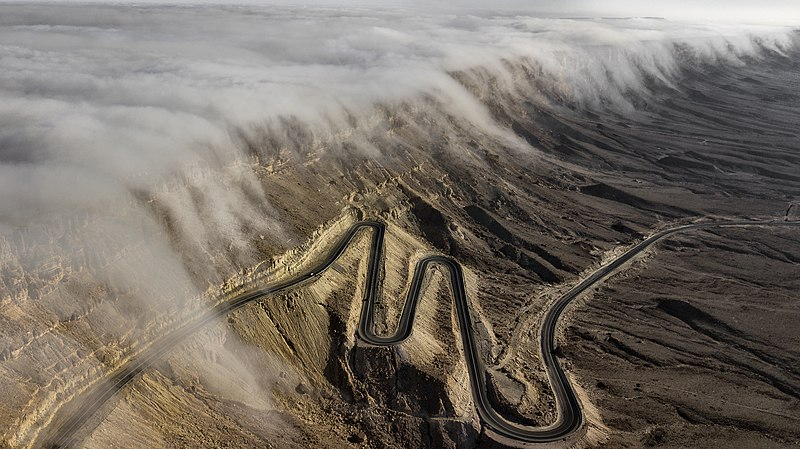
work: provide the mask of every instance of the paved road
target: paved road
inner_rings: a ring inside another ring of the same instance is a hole
[[[358,329],[359,338],[371,344],[386,346],[399,344],[411,335],[416,309],[426,274],[432,265],[443,266],[449,274],[475,406],[483,423],[498,434],[515,440],[527,442],[549,442],[565,438],[582,427],[583,419],[579,402],[555,354],[555,336],[558,318],[569,303],[610,275],[635,256],[663,238],[681,232],[701,229],[757,226],[800,227],[800,222],[742,220],[736,221],[689,224],[661,231],[641,242],[593,273],[553,303],[545,314],[540,335],[540,353],[556,399],[558,419],[546,427],[528,427],[507,421],[495,411],[487,396],[484,368],[476,347],[468,299],[465,290],[461,266],[453,259],[443,256],[426,257],[418,262],[396,332],[388,337],[374,334],[374,310],[383,250],[385,227],[381,222],[367,221],[356,223],[350,228],[325,259],[305,273],[289,280],[244,293],[216,307],[197,319],[171,332],[155,342],[135,358],[125,363],[105,380],[100,382],[61,409],[39,439],[40,444],[48,447],[75,446],[81,443],[75,439],[76,432],[88,420],[118,391],[191,335],[209,323],[249,303],[286,290],[313,279],[332,265],[344,252],[358,233],[370,229],[372,233],[365,292]]]

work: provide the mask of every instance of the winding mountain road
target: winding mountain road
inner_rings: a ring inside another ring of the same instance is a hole
[[[417,306],[426,274],[432,265],[438,265],[448,270],[476,410],[485,425],[499,435],[522,442],[548,442],[566,438],[582,427],[583,419],[579,402],[571,385],[554,353],[558,318],[570,302],[616,271],[627,262],[658,241],[671,235],[692,230],[738,227],[800,227],[800,222],[784,221],[739,220],[735,221],[695,223],[663,230],[649,237],[594,272],[554,302],[545,313],[540,333],[540,353],[556,399],[558,417],[554,423],[544,427],[529,427],[508,421],[497,413],[488,399],[484,368],[476,347],[470,310],[461,267],[455,260],[444,256],[433,256],[424,258],[418,262],[396,332],[385,337],[374,333],[374,311],[383,251],[385,225],[375,221],[365,221],[354,224],[322,261],[308,271],[292,279],[241,294],[219,305],[195,320],[176,329],[154,342],[137,356],[128,361],[102,381],[94,385],[59,410],[46,428],[40,433],[37,445],[52,447],[72,447],[81,444],[76,432],[110,399],[127,384],[194,333],[211,322],[249,303],[286,290],[313,279],[330,267],[345,251],[360,231],[371,230],[372,234],[365,291],[358,328],[358,337],[369,344],[387,346],[399,344],[411,335]]]

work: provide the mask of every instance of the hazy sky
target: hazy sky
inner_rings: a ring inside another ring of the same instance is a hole
[[[562,15],[617,16],[657,16],[682,20],[800,23],[800,0],[706,0],[702,1],[692,0],[605,0],[601,2],[590,0],[429,0],[235,0],[231,1],[209,0],[49,0],[54,3],[127,3],[194,4],[201,3],[287,5],[385,7],[429,8],[433,6],[443,8],[475,8],[495,10],[517,10]],[[0,3],[25,3],[25,0],[0,0]]]

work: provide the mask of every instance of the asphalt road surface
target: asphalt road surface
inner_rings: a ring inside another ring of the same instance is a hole
[[[499,435],[522,442],[550,442],[566,438],[582,427],[583,419],[580,404],[555,354],[555,336],[558,319],[568,304],[617,270],[628,261],[661,239],[674,234],[692,230],[733,227],[800,227],[800,222],[741,220],[737,221],[696,223],[663,230],[644,240],[594,272],[553,303],[545,313],[540,333],[540,353],[556,399],[557,417],[556,422],[544,427],[529,427],[508,421],[497,413],[488,399],[484,368],[476,347],[468,298],[466,294],[461,266],[451,258],[443,256],[426,257],[418,261],[396,333],[384,337],[374,333],[374,311],[383,251],[385,225],[375,221],[363,221],[353,225],[322,262],[295,278],[241,294],[219,305],[195,320],[176,329],[154,342],[146,349],[64,406],[56,414],[50,424],[40,435],[38,445],[50,447],[73,447],[81,444],[76,432],[111,398],[122,388],[194,333],[209,323],[253,301],[260,300],[314,279],[332,265],[344,252],[358,233],[363,230],[372,230],[372,235],[365,291],[358,328],[358,337],[369,344],[387,346],[399,344],[411,335],[417,305],[426,275],[432,265],[438,265],[446,269],[449,273],[459,325],[475,406],[484,425]]]

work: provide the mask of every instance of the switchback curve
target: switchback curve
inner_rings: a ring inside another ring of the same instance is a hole
[[[471,317],[461,266],[451,258],[443,256],[432,256],[421,259],[417,264],[396,332],[388,337],[374,334],[374,312],[385,230],[385,224],[375,221],[363,221],[352,225],[325,259],[308,271],[292,279],[241,294],[219,305],[197,319],[166,335],[109,375],[107,382],[100,382],[74,400],[80,402],[70,409],[79,411],[62,417],[65,406],[56,414],[49,427],[53,438],[40,437],[48,447],[75,446],[74,434],[84,422],[119,390],[190,335],[212,321],[249,303],[283,291],[313,279],[332,265],[346,250],[358,232],[364,229],[373,230],[372,234],[365,291],[358,328],[359,339],[374,345],[387,346],[399,344],[410,336],[425,274],[432,264],[443,266],[449,274],[475,406],[483,423],[498,434],[518,441],[529,442],[549,442],[565,438],[582,427],[583,419],[579,402],[572,387],[554,353],[556,326],[559,317],[568,304],[587,290],[616,271],[629,260],[663,238],[681,232],[699,229],[758,226],[800,227],[800,222],[786,222],[755,220],[696,223],[663,230],[649,237],[594,272],[553,303],[546,311],[540,333],[540,353],[555,396],[558,416],[555,422],[545,427],[529,427],[510,422],[500,416],[491,405],[485,387],[485,372],[475,344]]]

